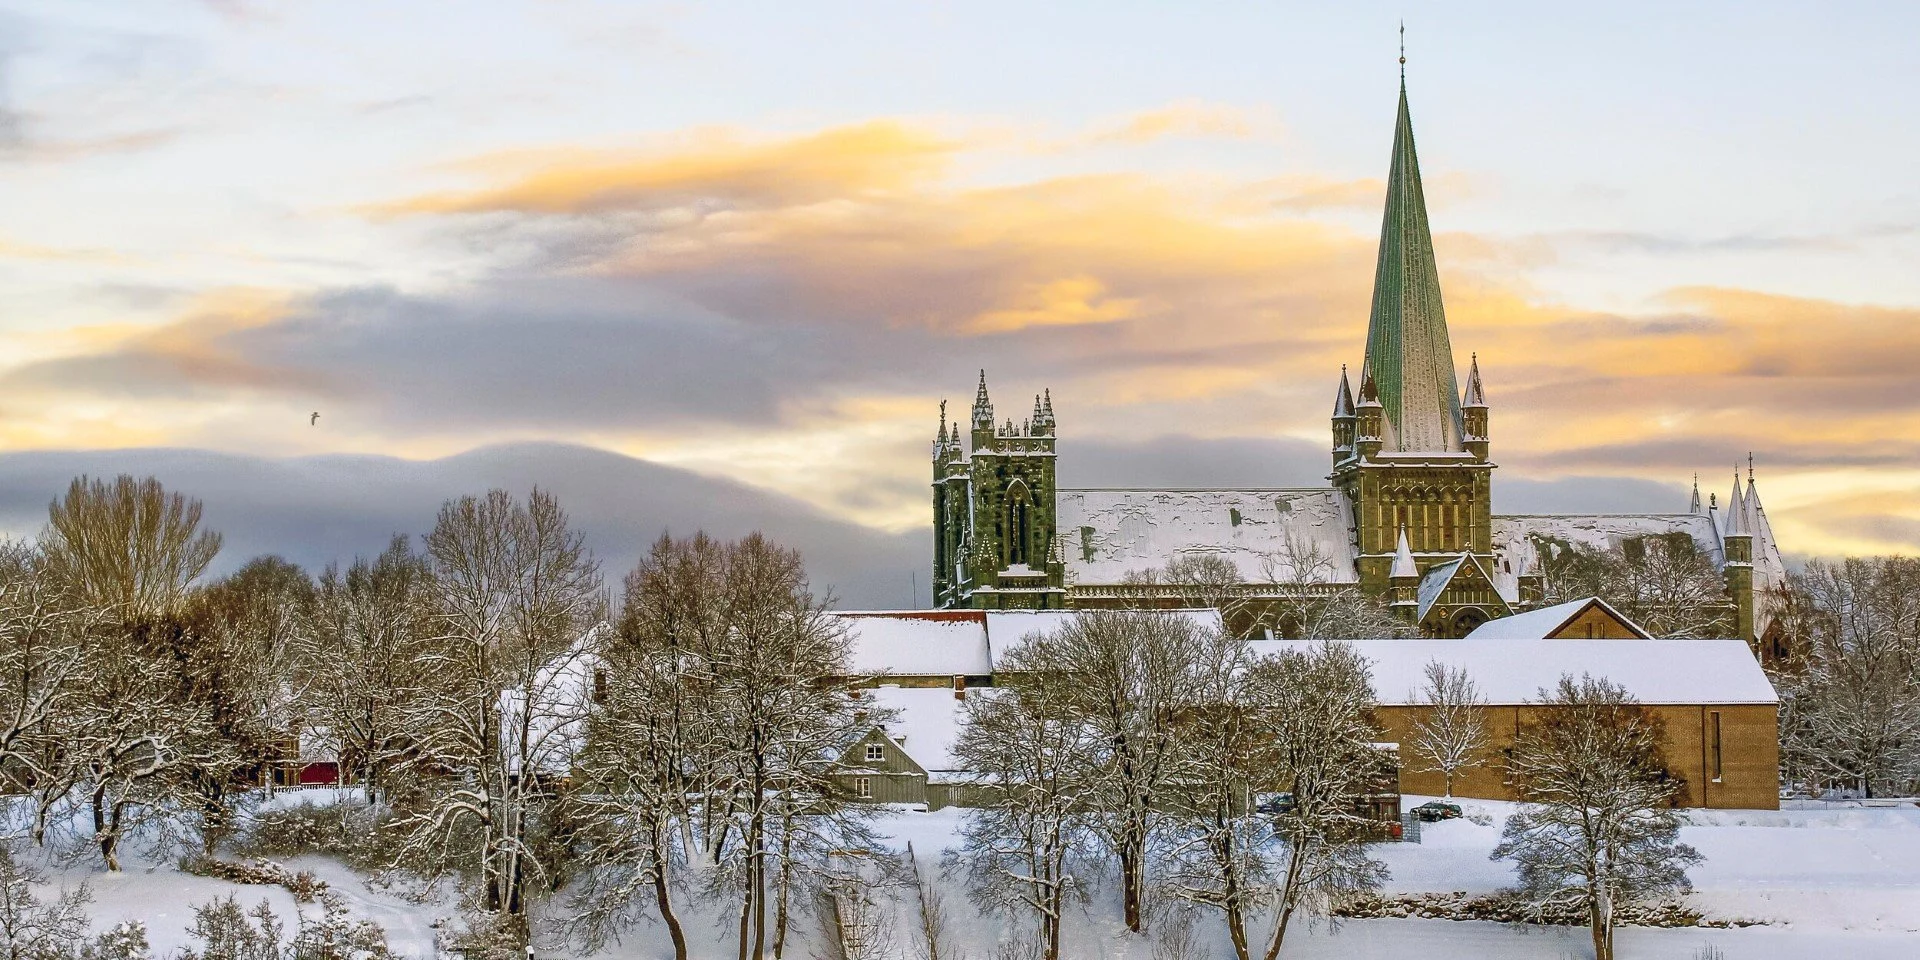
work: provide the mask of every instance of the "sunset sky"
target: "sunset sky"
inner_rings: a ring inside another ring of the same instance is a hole
[[[887,536],[927,527],[927,452],[941,398],[963,407],[983,366],[1006,415],[1052,388],[1068,482],[1320,485],[1339,365],[1359,363],[1396,98],[1396,22],[1407,21],[1408,84],[1457,361],[1480,355],[1502,481],[1594,492],[1593,505],[1680,509],[1692,474],[1717,492],[1751,449],[1778,539],[1790,554],[1914,550],[1920,542],[1920,87],[1920,4],[1820,4],[1522,3],[708,3],[0,1],[0,454],[187,448],[258,459],[370,453],[423,462],[524,440],[581,445],[768,489]]]

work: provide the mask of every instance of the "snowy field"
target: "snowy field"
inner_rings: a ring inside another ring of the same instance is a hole
[[[1694,872],[1693,904],[1711,917],[1767,920],[1766,926],[1737,929],[1623,929],[1618,937],[1621,957],[1688,960],[1709,943],[1731,960],[1826,957],[1902,960],[1920,955],[1920,806],[1803,803],[1786,811],[1695,811],[1683,836],[1708,858]],[[1290,935],[1285,957],[1443,960],[1590,957],[1585,929],[1527,928],[1490,923],[1411,919],[1359,920]],[[234,892],[248,906],[266,898],[289,920],[296,908],[286,891],[183,875],[170,866],[135,859],[125,874],[111,877],[87,862],[54,870],[51,884],[87,882],[95,894],[91,913],[98,930],[127,918],[145,921],[158,958],[186,945],[192,905]],[[1491,892],[1509,883],[1508,867],[1487,859],[1509,805],[1466,800],[1469,819],[1426,825],[1421,842],[1379,847],[1394,873],[1387,892]],[[389,892],[370,890],[346,867],[327,858],[305,857],[288,863],[315,871],[348,900],[355,914],[381,923],[401,956],[431,957],[434,919],[451,912],[446,905],[417,905]],[[1069,957],[1149,960],[1152,943],[1123,933],[1111,890],[1097,889],[1086,907],[1076,910],[1068,929]],[[911,841],[926,863],[951,843],[965,813],[950,809],[936,813],[891,812],[880,823],[899,845]],[[950,892],[968,957],[987,960],[1001,931],[997,920],[977,916],[956,887]],[[719,916],[689,921],[698,957],[730,957],[734,954]],[[664,930],[644,927],[602,956],[621,959],[666,956]],[[1213,957],[1230,957],[1223,938],[1211,943]],[[1217,933],[1210,917],[1196,927],[1205,938]],[[802,942],[788,954],[804,958],[812,953]],[[901,956],[908,955],[903,927]],[[1426,798],[1407,797],[1408,807]]]

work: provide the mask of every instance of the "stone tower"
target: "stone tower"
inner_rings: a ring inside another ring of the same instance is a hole
[[[1457,383],[1403,78],[1401,88],[1358,402],[1353,401],[1344,368],[1332,418],[1334,469],[1330,479],[1344,493],[1353,510],[1359,578],[1364,588],[1384,594],[1406,577],[1405,560],[1409,554],[1419,573],[1459,560],[1446,574],[1477,564],[1481,576],[1493,567],[1488,409],[1475,357],[1463,398]],[[1443,595],[1438,602],[1421,603],[1424,630],[1454,636],[1506,611]]]
[[[933,451],[934,552],[933,599],[937,608],[1058,609],[1065,605],[1065,566],[1056,544],[1056,423],[1049,391],[1035,397],[1032,415],[1019,425],[1008,419],[998,427],[982,370],[965,441],[958,423],[949,431],[944,405]]]

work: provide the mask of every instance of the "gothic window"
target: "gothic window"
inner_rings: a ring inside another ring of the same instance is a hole
[[[1026,484],[1016,481],[1009,490],[1006,517],[1006,528],[1003,532],[1005,565],[1010,566],[1027,564],[1031,529],[1031,501]]]

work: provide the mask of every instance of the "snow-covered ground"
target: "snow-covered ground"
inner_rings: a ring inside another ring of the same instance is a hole
[[[1783,811],[1695,811],[1683,836],[1708,858],[1693,872],[1693,904],[1710,916],[1764,920],[1768,925],[1739,929],[1625,929],[1618,938],[1622,957],[1687,960],[1711,943],[1730,960],[1769,960],[1823,956],[1895,960],[1920,956],[1920,806],[1805,803]],[[1590,957],[1584,929],[1521,928],[1490,923],[1408,919],[1349,921],[1334,932],[1323,926],[1290,936],[1286,957],[1444,960]],[[96,893],[91,912],[99,929],[126,918],[145,920],[158,958],[185,944],[192,905],[234,892],[245,905],[267,899],[289,920],[295,909],[289,895],[276,888],[243,886],[181,874],[170,865],[137,861],[121,876],[108,876],[86,861],[54,871],[54,882],[71,885],[85,879]],[[1511,882],[1508,865],[1487,860],[1509,805],[1465,800],[1469,819],[1426,825],[1421,842],[1379,847],[1393,872],[1389,892],[1491,892]],[[313,870],[350,901],[355,914],[381,922],[401,955],[431,956],[433,919],[451,912],[445,905],[421,906],[390,892],[369,890],[343,865],[327,858],[305,857],[290,865]],[[1108,960],[1148,960],[1152,943],[1123,933],[1112,890],[1097,889],[1086,906],[1075,911],[1068,928],[1069,957]],[[925,865],[932,866],[963,823],[964,810],[930,813],[896,811],[885,814],[880,824],[899,846],[911,841]],[[957,886],[950,886],[949,898],[969,956],[989,957],[1001,930],[998,920],[976,915]],[[689,931],[699,957],[732,957],[733,950],[721,917],[690,907]],[[665,932],[644,926],[604,956],[619,959],[663,956]],[[1196,927],[1209,940],[1214,958],[1230,955],[1210,917]],[[790,953],[805,957],[812,952],[802,943]]]

